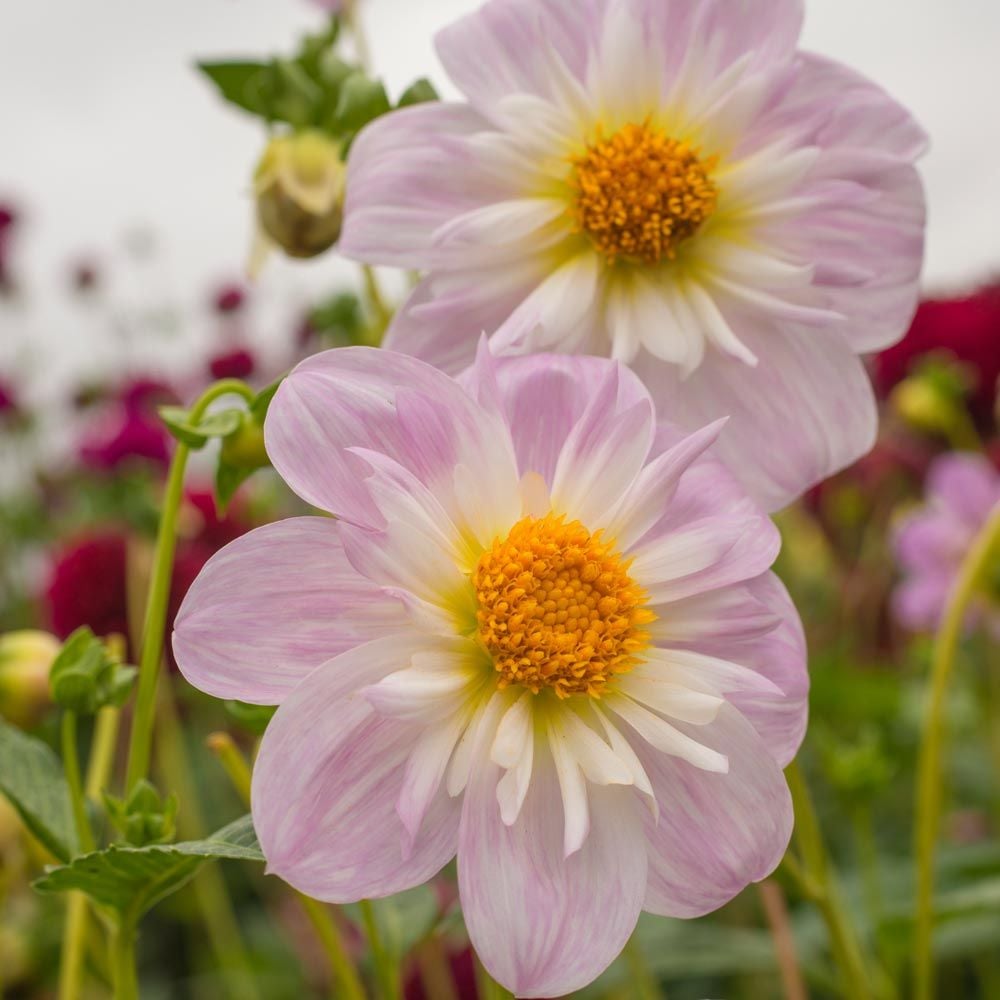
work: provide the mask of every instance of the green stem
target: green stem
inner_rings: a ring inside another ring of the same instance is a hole
[[[114,988],[114,1000],[138,1000],[139,992],[135,956],[135,927],[126,922],[116,930],[112,938],[111,953]]]
[[[94,735],[89,760],[85,789],[86,797],[93,801],[99,801],[102,790],[107,786],[115,751],[120,718],[120,710],[112,706],[101,708],[96,718]]]
[[[61,748],[66,779],[69,787],[70,799],[77,835],[82,853],[88,853],[94,850],[93,834],[87,814],[77,751],[77,717],[74,711],[65,710],[61,720]]]
[[[658,985],[640,948],[634,935],[628,942],[624,950],[625,959],[629,968],[633,987],[633,995],[640,1000],[659,1000],[660,992]]]
[[[393,317],[393,311],[386,302],[374,269],[369,265],[362,265],[362,272],[366,297],[369,306],[374,315],[374,326],[372,332],[371,341],[374,346],[378,346]]]
[[[399,993],[399,971],[382,942],[373,907],[369,900],[361,900],[359,904],[365,931],[371,953],[380,994],[383,1000],[397,1000]]]
[[[78,1000],[81,994],[81,981],[83,972],[86,937],[87,915],[87,897],[81,892],[74,891],[67,895],[66,912],[60,955],[58,990],[58,1000]]]
[[[866,971],[860,948],[845,909],[829,863],[818,820],[805,780],[797,763],[793,761],[785,771],[794,804],[795,822],[795,836],[803,861],[806,875],[815,886],[814,900],[827,926],[831,948],[846,985],[846,995],[853,1000],[868,1000],[872,997],[871,980]]]
[[[971,547],[962,565],[935,639],[931,667],[930,692],[925,712],[918,764],[916,799],[915,848],[917,890],[914,947],[914,984],[916,1000],[931,1000],[935,993],[932,947],[934,872],[935,849],[941,810],[941,762],[944,739],[944,721],[947,692],[968,607],[983,575],[1000,545],[1000,506],[998,506]]]
[[[129,749],[126,777],[126,793],[148,774],[151,751],[157,684],[162,654],[176,543],[177,516],[183,499],[184,478],[190,449],[182,443],[178,443],[171,462],[164,499],[145,611],[138,685]],[[239,394],[249,402],[255,397],[251,389],[239,380],[227,379],[214,384],[199,399],[190,412],[191,422],[197,422],[215,399],[227,394]]]
[[[345,949],[340,931],[328,910],[323,904],[301,893],[297,893],[297,898],[310,921],[323,948],[339,988],[332,995],[341,1000],[366,1000],[363,985]]]

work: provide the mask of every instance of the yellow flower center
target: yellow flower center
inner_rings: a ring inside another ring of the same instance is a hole
[[[716,157],[700,159],[697,151],[648,124],[627,124],[607,139],[598,132],[596,143],[589,145],[585,154],[572,158],[577,195],[574,213],[579,227],[612,264],[619,258],[649,264],[676,257],[678,245],[692,236],[716,209],[718,190],[709,175],[718,162]]]
[[[472,576],[477,599],[477,637],[493,658],[501,690],[512,684],[522,685],[536,694],[549,687],[561,698],[584,693],[598,698],[613,675],[629,671],[637,661],[637,654],[648,645],[649,635],[642,628],[656,617],[645,608],[646,594],[628,575],[629,565],[598,532],[591,534],[581,523],[550,514],[541,518],[525,517],[481,555]]]

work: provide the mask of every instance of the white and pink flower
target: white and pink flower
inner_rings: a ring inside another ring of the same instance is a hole
[[[280,706],[264,737],[254,772],[252,815],[270,870],[312,897],[340,902],[393,894],[431,878],[457,854],[461,904],[472,941],[492,975],[520,996],[559,996],[593,980],[623,948],[642,910],[686,918],[709,912],[772,871],[784,853],[793,822],[783,769],[799,747],[806,721],[807,672],[800,619],[770,568],[779,547],[778,532],[707,449],[729,430],[719,421],[689,435],[657,420],[648,391],[615,360],[559,356],[494,359],[484,347],[461,383],[410,356],[361,348],[328,351],[298,365],[272,401],[264,435],[273,464],[301,498],[337,517],[303,517],[261,527],[217,553],[191,588],[177,618],[172,646],[188,681],[215,696]]]
[[[1000,473],[984,455],[971,453],[950,453],[936,458],[927,475],[925,505],[905,516],[898,525],[893,538],[896,557],[904,576],[893,596],[893,608],[896,618],[907,628],[917,631],[934,631],[939,625],[963,563],[994,509],[1000,504]],[[1000,638],[1000,551],[989,567],[980,592],[969,608],[966,625],[971,628],[982,621]]]
[[[481,330],[493,335],[494,353],[560,352],[608,355],[634,366],[664,413],[689,430],[725,415],[734,418],[719,446],[722,456],[760,503],[773,510],[867,451],[875,440],[876,410],[860,354],[884,348],[902,336],[916,305],[923,250],[924,196],[914,165],[926,138],[907,112],[875,84],[830,60],[796,49],[803,16],[803,0],[493,0],[438,35],[439,57],[467,102],[426,104],[383,117],[363,132],[351,150],[342,254],[367,262],[419,269],[427,273],[393,324],[386,344],[456,373],[470,362]]]

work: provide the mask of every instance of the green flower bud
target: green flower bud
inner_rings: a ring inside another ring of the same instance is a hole
[[[141,780],[124,800],[105,794],[104,801],[111,822],[123,835],[129,844],[139,847],[160,843],[167,843],[173,840],[176,832],[176,818],[178,803],[176,795],[171,794],[164,800],[150,782]]]
[[[268,466],[270,461],[265,448],[263,428],[250,412],[243,411],[238,429],[222,440],[221,460],[231,467],[249,470],[254,470]]]
[[[25,630],[0,635],[0,714],[16,726],[28,729],[39,721],[51,703],[48,680],[50,669],[62,645],[55,636],[41,631]]]
[[[316,130],[307,130],[271,139],[255,171],[254,186],[257,202],[257,217],[263,233],[293,258],[307,258],[319,255],[335,243],[341,232],[346,172],[339,145],[325,134]]]

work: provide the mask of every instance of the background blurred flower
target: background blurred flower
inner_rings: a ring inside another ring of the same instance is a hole
[[[878,422],[870,382],[858,355],[887,346],[903,334],[916,306],[923,250],[924,196],[913,162],[925,149],[925,135],[909,114],[880,88],[846,67],[796,48],[803,15],[801,0],[595,0],[585,13],[555,0],[494,0],[437,35],[438,55],[469,104],[430,103],[385,116],[364,130],[351,150],[341,252],[350,258],[429,271],[391,327],[386,344],[454,372],[470,362],[479,331],[498,331],[492,343],[497,353],[553,351],[610,355],[634,366],[666,414],[690,430],[724,415],[734,419],[717,447],[757,499],[773,510],[871,448]]]
[[[65,638],[81,625],[88,625],[99,637],[117,633],[129,638],[129,561],[130,541],[125,534],[116,530],[103,530],[84,535],[69,541],[54,552],[44,597],[50,626],[59,637]],[[172,622],[190,585],[213,553],[248,530],[250,526],[237,505],[223,518],[218,518],[212,493],[204,491],[189,491],[186,497],[184,530],[177,547],[167,622]]]
[[[933,630],[938,626],[962,562],[996,504],[1000,502],[1000,473],[984,456],[974,454],[954,453],[938,457],[929,469],[926,486],[926,503],[923,508],[904,517],[895,534],[894,543],[897,559],[904,576],[894,595],[893,608],[902,625],[914,630]],[[972,626],[985,614],[991,627],[1000,635],[1000,555],[998,551],[984,590],[967,623]]]
[[[927,300],[921,303],[908,333],[901,342],[877,355],[874,360],[874,372],[877,388],[884,397],[906,377],[914,372],[918,364],[926,355],[936,352],[948,355],[965,365],[972,378],[970,407],[979,426],[992,426],[1000,368],[1000,281],[986,286],[966,297]]]
[[[462,910],[474,947],[493,976],[521,996],[557,996],[588,984],[614,959],[634,929],[640,910],[689,918],[715,910],[779,863],[791,832],[791,804],[782,769],[795,754],[805,729],[807,680],[801,623],[782,585],[769,570],[780,543],[774,527],[709,451],[723,422],[689,435],[656,420],[649,394],[630,371],[607,359],[546,356],[495,361],[484,349],[462,386],[434,368],[394,352],[348,348],[320,354],[300,364],[276,391],[265,425],[269,456],[300,497],[338,517],[293,519],[262,527],[218,553],[193,585],[177,618],[173,650],[188,681],[216,696],[279,707],[263,738],[254,773],[254,824],[271,871],[315,898],[336,902],[391,894],[427,881],[457,853]]]
[[[246,293],[242,285],[229,284],[222,287],[216,292],[213,303],[215,311],[221,314],[229,314],[239,311],[245,303]]]
[[[247,379],[254,374],[256,367],[256,360],[252,352],[246,348],[234,348],[234,349],[218,354],[211,359],[209,365],[209,373],[213,379],[233,378],[238,379]]]
[[[51,634],[36,630],[20,630],[0,635],[0,715],[20,727],[30,727],[38,722],[50,704],[49,687],[49,670],[61,647],[59,640]]]

